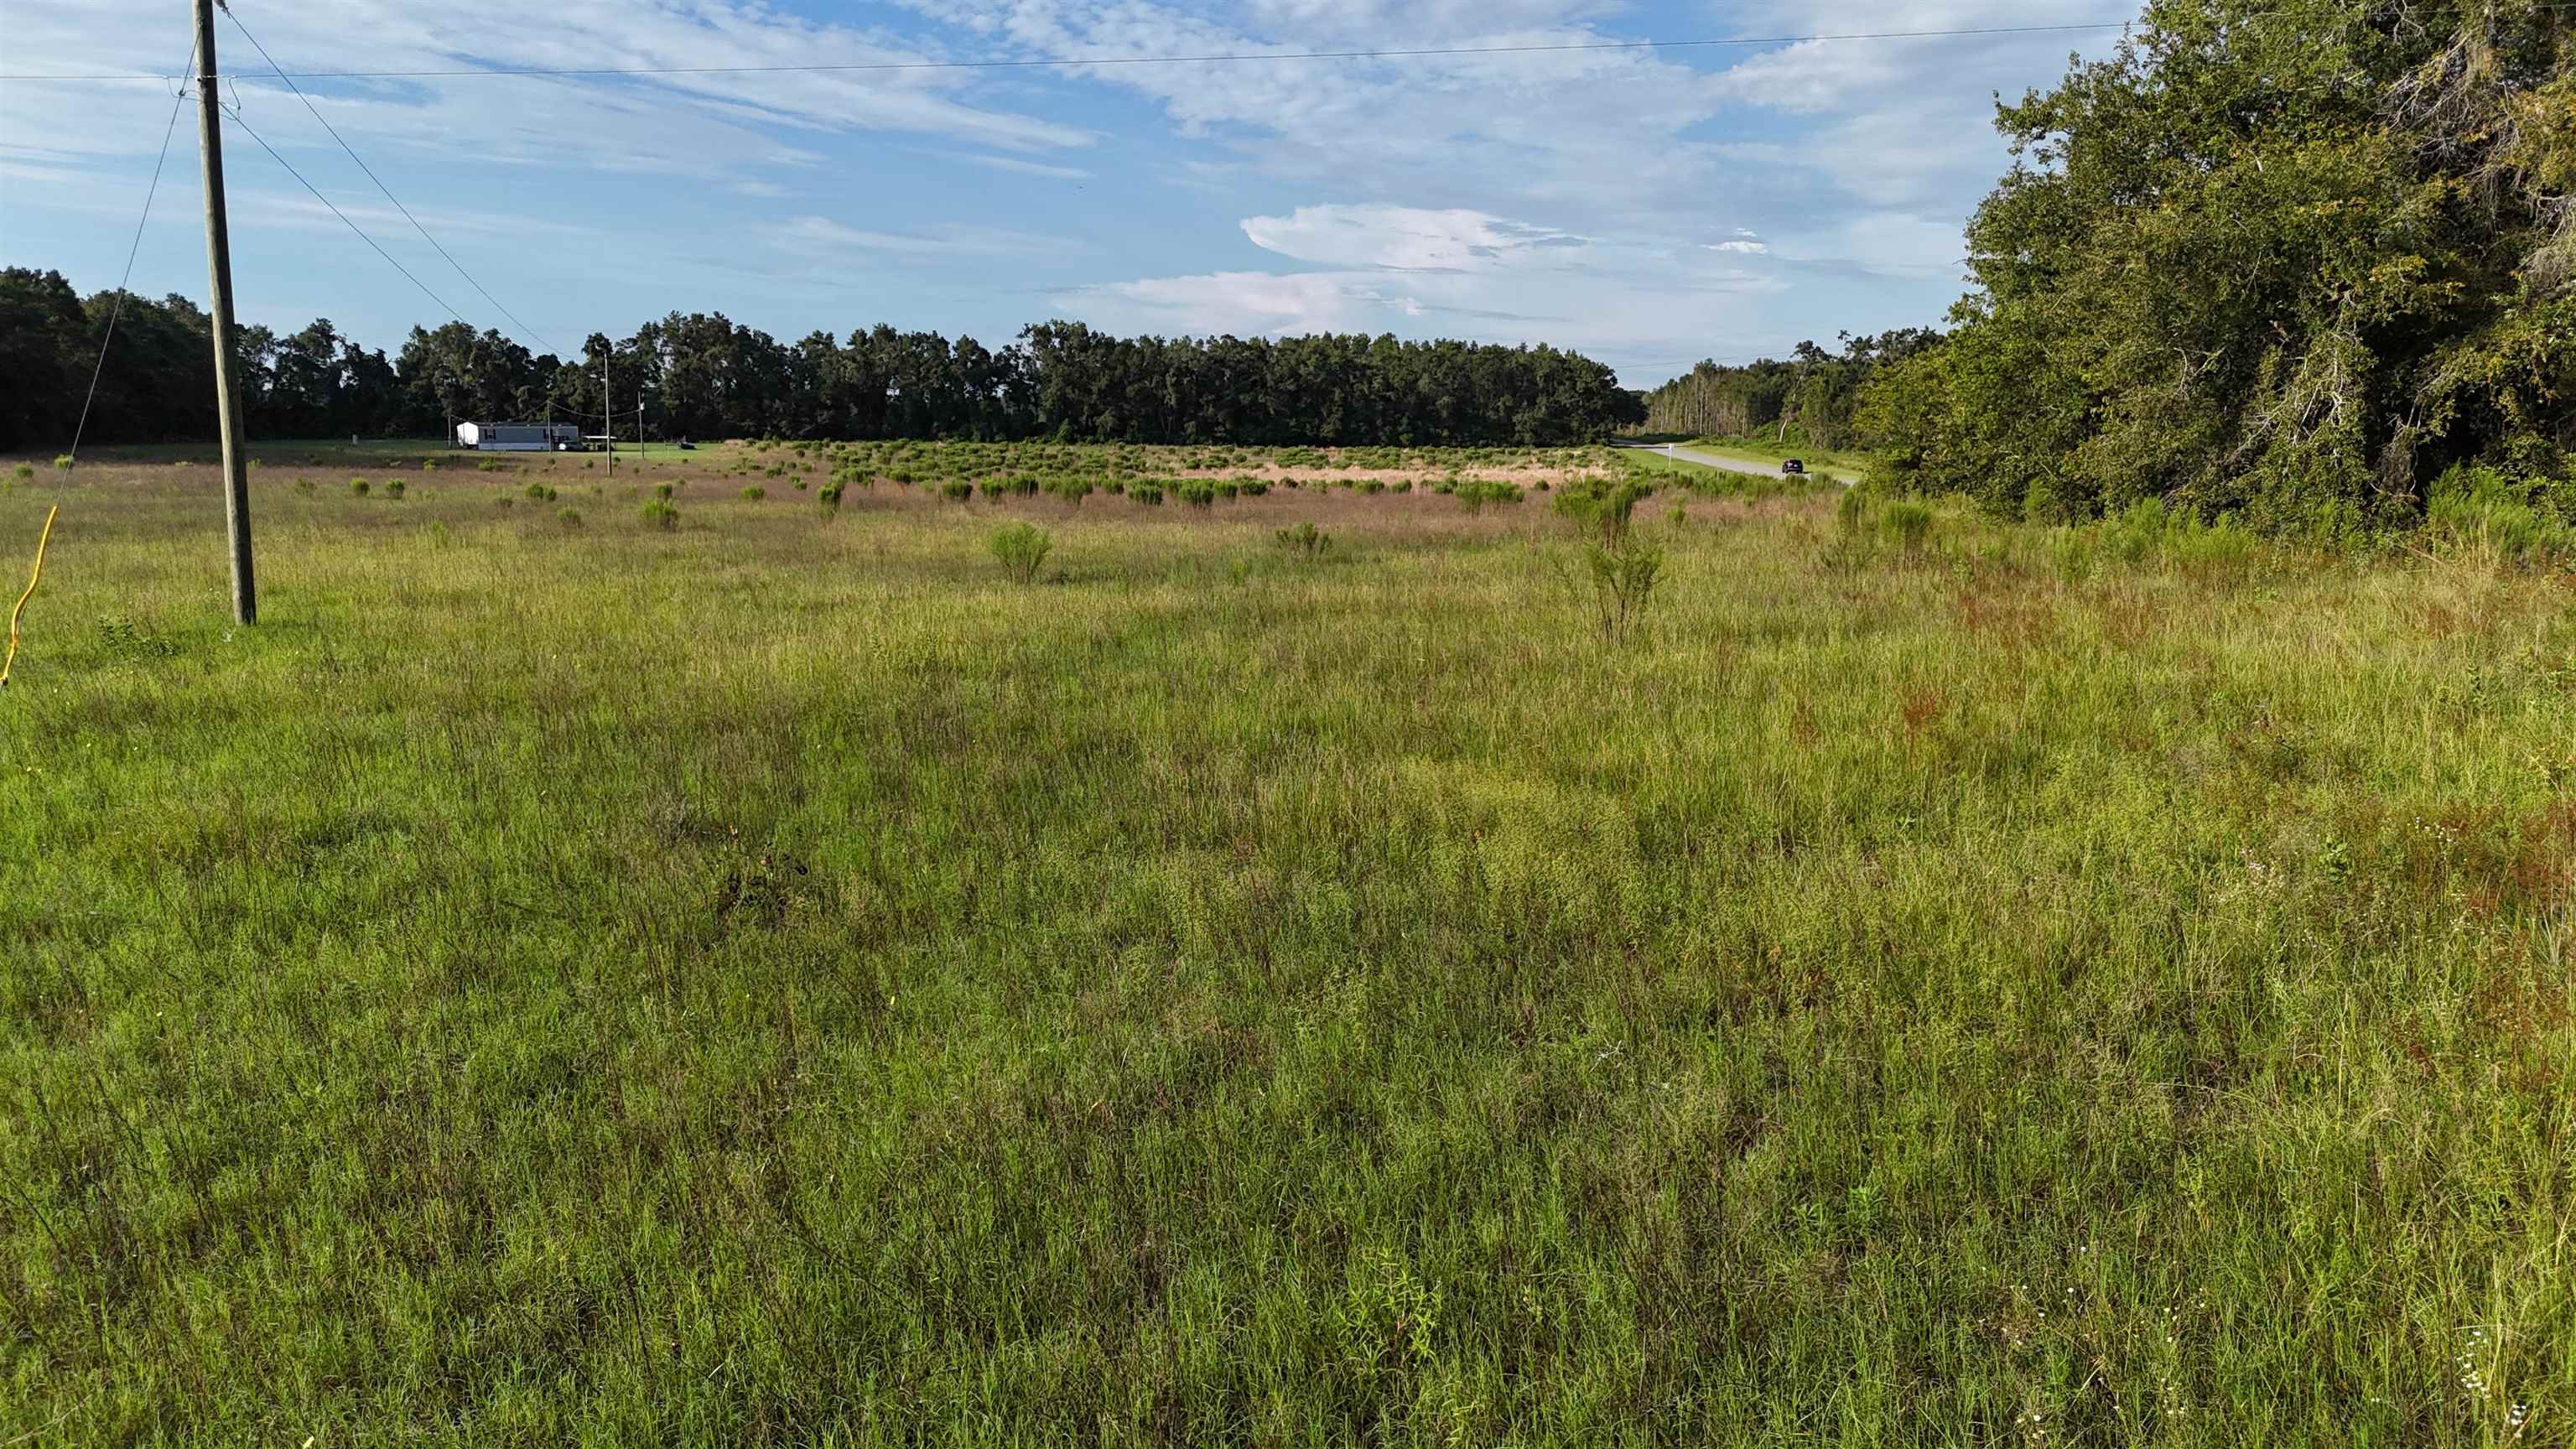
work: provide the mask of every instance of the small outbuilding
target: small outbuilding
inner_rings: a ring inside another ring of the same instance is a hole
[[[467,449],[504,452],[579,451],[583,444],[578,425],[563,423],[526,424],[468,422],[457,425],[455,432],[456,446]]]

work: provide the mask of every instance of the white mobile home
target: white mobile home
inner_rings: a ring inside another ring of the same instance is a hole
[[[455,440],[458,447],[482,451],[530,452],[535,451],[578,451],[582,445],[578,426],[571,424],[506,424],[470,422],[456,425]]]

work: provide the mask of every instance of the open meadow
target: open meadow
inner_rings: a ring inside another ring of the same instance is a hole
[[[1653,471],[1627,547],[1661,565],[1623,630],[1604,629],[1600,562],[1553,500],[1632,468],[1615,454],[879,445],[714,448],[647,461],[269,448],[253,478],[263,622],[228,625],[217,473],[196,461],[0,462],[0,560],[14,600],[47,505],[64,505],[0,723],[0,1444],[2541,1445],[2576,1434],[2576,583],[2466,539],[2359,558],[2152,519],[2050,529],[1775,480]]]

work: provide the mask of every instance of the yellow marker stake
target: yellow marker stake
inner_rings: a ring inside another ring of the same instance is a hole
[[[49,509],[40,540],[29,584],[11,611],[6,656],[0,658],[0,687],[5,687],[18,649],[20,617],[26,604],[33,594],[40,579],[46,548],[55,519],[59,512],[59,504]]]

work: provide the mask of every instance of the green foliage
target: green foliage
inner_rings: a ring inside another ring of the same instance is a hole
[[[2576,477],[2566,481],[2520,481],[2488,466],[2456,465],[2437,479],[2430,491],[2426,522],[2446,542],[2487,549],[2513,561],[2576,567],[2576,497]]]
[[[1887,540],[1902,553],[1909,555],[1920,553],[1927,545],[1933,531],[1934,517],[1929,506],[1913,499],[1900,499],[1887,505],[1880,513],[1879,524]]]
[[[1694,438],[1724,437],[1754,439],[1798,452],[1844,449],[1862,441],[1861,401],[1867,389],[1892,366],[1924,352],[1940,342],[1939,332],[1909,327],[1870,337],[1841,336],[1842,353],[1832,353],[1811,340],[1799,343],[1788,361],[1764,359],[1738,367],[1703,361],[1689,373],[1647,393],[1645,428],[1649,434]]]
[[[1615,548],[1594,541],[1584,544],[1584,557],[1594,590],[1600,628],[1604,637],[1615,642],[1624,639],[1641,616],[1664,575],[1664,555],[1661,549],[1630,533]]]
[[[369,480],[363,477],[353,477],[350,481],[349,486],[350,492],[355,496],[367,496],[371,491],[371,484]]]
[[[54,467],[61,471],[70,471],[74,465],[74,460],[70,454],[57,455],[54,461]]]
[[[1007,577],[1022,585],[1033,583],[1040,568],[1053,546],[1053,540],[1046,531],[1032,524],[1021,522],[1005,526],[990,535],[987,548],[1001,565]]]
[[[766,498],[765,488],[759,485],[750,485],[740,490],[740,497],[746,501],[760,501]]]
[[[1967,238],[1978,291],[1956,309],[1951,340],[1872,385],[1861,415],[1893,487],[1967,493],[1998,514],[2055,522],[2107,516],[2153,498],[2208,518],[2230,513],[2259,528],[2347,541],[2421,517],[2429,472],[2453,460],[2481,460],[2527,480],[2556,474],[2575,439],[2576,240],[2562,196],[2576,165],[2576,18],[2539,0],[2407,9],[2302,0],[2157,0],[2111,58],[2077,64],[2060,88],[2003,108],[1998,123],[2023,160],[1977,213]]]
[[[678,527],[680,515],[675,506],[666,499],[657,498],[645,501],[640,510],[640,519],[649,526],[664,531],[673,531]]]
[[[1472,478],[1460,482],[1454,489],[1455,495],[1470,514],[1478,513],[1489,504],[1517,504],[1524,499],[1523,489],[1503,479]]]
[[[1302,521],[1293,527],[1279,529],[1273,534],[1276,544],[1310,562],[1321,557],[1332,545],[1332,537],[1310,521]]]
[[[387,479],[384,488],[384,495],[389,499],[400,500],[405,496],[407,489],[405,481],[399,478]]]
[[[1574,525],[1578,532],[1605,549],[1618,549],[1627,538],[1635,506],[1654,491],[1650,485],[1631,476],[1610,480],[1584,480],[1555,493],[1551,505],[1554,511]]]
[[[962,503],[971,499],[975,491],[973,484],[964,480],[951,480],[942,483],[939,490],[941,497],[949,501]]]
[[[13,466],[13,476],[20,482],[31,480],[35,477],[35,470],[32,465],[22,462]]]
[[[842,507],[844,495],[844,485],[836,479],[817,492],[817,501],[821,511],[826,518],[837,515]]]
[[[570,507],[566,507],[559,510],[556,516],[559,523],[569,528],[579,528],[582,523],[582,516],[578,510]]]

